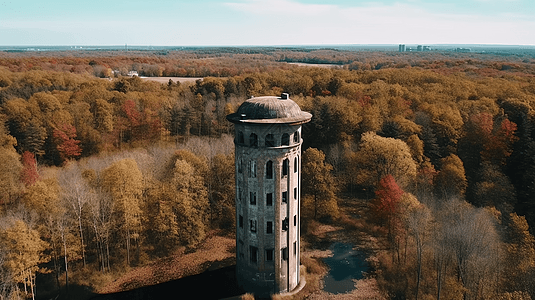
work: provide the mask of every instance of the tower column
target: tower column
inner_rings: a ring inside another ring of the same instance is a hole
[[[299,284],[300,247],[300,191],[301,125],[311,120],[311,114],[301,111],[300,107],[284,93],[281,97],[257,97],[246,100],[235,113],[228,115],[227,119],[235,124],[236,201],[236,251],[238,284],[247,291],[259,296],[269,296],[276,293],[291,291]]]

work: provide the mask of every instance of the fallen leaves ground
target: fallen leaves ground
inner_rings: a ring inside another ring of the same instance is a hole
[[[235,240],[231,238],[219,236],[212,234],[201,244],[195,252],[186,254],[180,252],[170,257],[156,261],[145,266],[136,268],[127,273],[116,280],[106,285],[97,291],[100,294],[106,294],[120,292],[157,284],[174,280],[188,276],[198,274],[206,270],[212,262],[221,261],[234,257]]]

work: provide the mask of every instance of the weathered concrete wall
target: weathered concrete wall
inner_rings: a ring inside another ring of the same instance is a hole
[[[237,276],[239,283],[246,290],[259,295],[266,295],[293,290],[299,284],[300,244],[300,207],[301,129],[301,125],[273,124],[235,124],[236,136],[235,160],[236,164],[236,234]],[[249,138],[253,133],[257,136],[257,146],[251,145]],[[266,145],[265,141],[268,134],[273,135],[273,144]],[[282,145],[284,134],[288,134],[289,145]],[[272,164],[272,173],[267,170],[269,160]],[[271,205],[267,202],[271,194]],[[244,136],[242,142],[240,136]]]

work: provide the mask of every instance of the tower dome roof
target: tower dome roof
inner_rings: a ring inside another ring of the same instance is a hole
[[[284,93],[281,97],[271,96],[253,97],[242,103],[236,112],[227,116],[228,120],[234,123],[306,123],[311,119],[312,115],[306,112],[303,112],[297,104],[287,96],[289,95]]]

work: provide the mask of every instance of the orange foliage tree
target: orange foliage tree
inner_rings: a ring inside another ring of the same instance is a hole
[[[34,184],[39,178],[39,176],[37,168],[37,163],[34,154],[28,151],[25,151],[22,155],[22,163],[23,167],[22,168],[20,178],[23,183],[27,186],[30,186]]]
[[[79,145],[80,141],[75,139],[77,135],[76,134],[76,128],[70,124],[64,123],[58,128],[55,128],[53,132],[53,136],[56,142],[56,147],[60,155],[61,160],[64,161],[81,155],[82,150]]]

